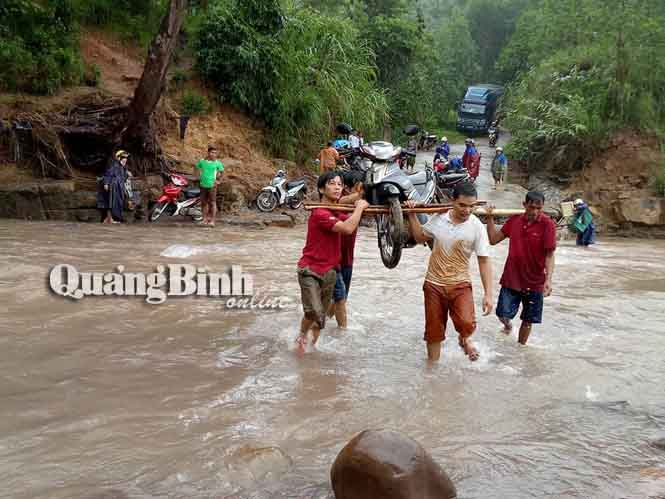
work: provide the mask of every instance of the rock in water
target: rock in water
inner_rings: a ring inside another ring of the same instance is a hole
[[[447,475],[419,443],[410,438],[390,430],[366,430],[353,438],[339,453],[331,470],[331,480],[336,499],[454,499],[457,495],[455,486]]]

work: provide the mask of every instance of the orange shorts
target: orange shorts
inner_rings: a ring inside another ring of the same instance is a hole
[[[470,337],[476,328],[475,311],[471,283],[463,283],[453,286],[439,286],[426,281],[423,285],[426,321],[424,339],[427,343],[442,342],[445,338],[445,331],[449,313],[456,330],[461,338]]]

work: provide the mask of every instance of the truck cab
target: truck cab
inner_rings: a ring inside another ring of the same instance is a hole
[[[491,124],[496,119],[496,112],[499,98],[503,93],[503,87],[491,84],[478,84],[468,87],[468,88],[461,103],[458,108],[457,129],[463,132],[468,132],[472,134],[477,134],[486,133]]]

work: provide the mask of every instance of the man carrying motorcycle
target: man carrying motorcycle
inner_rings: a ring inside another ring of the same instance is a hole
[[[217,150],[212,146],[208,146],[207,159],[202,159],[196,164],[196,168],[200,170],[200,196],[203,218],[201,225],[214,227],[215,223],[217,208],[216,201],[217,187],[220,183],[219,178],[220,173],[224,171],[224,166],[217,158]]]
[[[342,234],[341,239],[341,259],[339,268],[337,271],[336,281],[333,293],[333,301],[328,310],[328,317],[335,316],[338,326],[342,329],[346,329],[347,325],[347,314],[346,305],[350,288],[352,276],[355,244],[358,228],[351,235]],[[364,175],[359,172],[345,172],[343,175],[344,184],[343,197],[338,201],[343,204],[352,204],[363,197],[364,193]]]
[[[299,261],[297,272],[301,295],[304,316],[301,321],[300,334],[296,341],[299,351],[304,352],[307,342],[307,334],[312,331],[312,345],[316,344],[321,330],[325,325],[327,308],[331,302],[336,279],[336,270],[341,260],[341,235],[352,235],[359,225],[363,212],[369,205],[367,201],[360,199],[355,202],[355,210],[348,219],[344,214],[335,212],[327,208],[315,208],[309,216],[306,243]],[[343,192],[343,181],[340,173],[331,171],[320,176],[316,182],[322,204],[337,204]]]
[[[453,209],[446,213],[434,215],[423,227],[414,212],[408,214],[411,233],[417,243],[434,242],[423,289],[425,306],[425,332],[424,339],[427,343],[428,361],[438,361],[449,315],[458,334],[460,346],[471,361],[476,361],[480,355],[469,339],[476,328],[476,322],[469,263],[472,253],[476,253],[484,292],[483,305],[483,314],[488,316],[492,309],[492,274],[488,235],[482,222],[472,213],[477,197],[477,191],[471,183],[465,183],[456,186],[453,192]],[[407,206],[416,206],[415,202],[407,201]]]

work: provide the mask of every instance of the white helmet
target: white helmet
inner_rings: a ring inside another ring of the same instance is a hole
[[[503,148],[501,147],[497,147],[496,150],[498,152],[503,152]]]
[[[448,140],[447,137],[443,136],[445,137],[442,137],[442,141],[445,142],[449,141]]]
[[[575,200],[573,204],[575,205],[573,206],[577,206],[585,203],[584,202],[582,199],[579,198]]]

